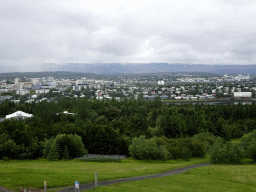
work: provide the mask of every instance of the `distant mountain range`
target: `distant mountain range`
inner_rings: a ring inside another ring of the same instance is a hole
[[[249,74],[251,75],[256,74],[256,65],[218,65],[196,64],[182,64],[174,63],[176,64],[160,63],[149,63],[141,64],[129,63],[125,64],[117,63],[101,63],[97,64],[77,63],[69,63],[61,64],[50,63],[46,64],[23,65],[12,67],[14,66],[0,66],[0,73],[27,72],[47,72],[62,71],[78,73],[108,74],[127,74],[155,73],[212,73],[218,75],[222,75],[226,74],[233,75],[241,74],[245,75]]]

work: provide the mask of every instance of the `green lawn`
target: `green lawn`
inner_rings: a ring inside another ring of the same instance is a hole
[[[51,188],[56,187],[69,186],[74,185],[74,181],[79,181],[80,183],[93,182],[95,172],[98,172],[98,180],[104,180],[128,177],[151,174],[182,167],[209,161],[209,155],[205,158],[194,158],[189,161],[179,160],[173,160],[158,162],[160,161],[150,161],[124,160],[121,162],[104,163],[86,162],[78,160],[62,161],[31,160],[25,161],[20,161],[16,160],[12,161],[0,161],[0,185],[15,191],[25,188],[43,188],[43,182],[47,180],[47,187]]]
[[[220,192],[233,191],[249,192],[256,191],[256,164],[249,164],[245,165],[210,165],[210,166],[193,169],[181,174],[154,179],[123,183],[102,187],[95,188],[89,191],[98,192],[121,192],[128,192],[132,191],[147,192],[173,191],[178,192],[188,191],[203,192]]]

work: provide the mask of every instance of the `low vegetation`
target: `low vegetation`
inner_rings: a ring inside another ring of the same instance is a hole
[[[188,160],[193,157],[204,157],[206,153],[207,149],[203,142],[199,141],[196,136],[194,139],[190,138],[168,139],[164,137],[153,137],[149,139],[146,139],[145,136],[141,136],[138,138],[133,138],[132,143],[129,147],[129,151],[131,156],[137,159],[159,159],[163,160],[172,159],[183,159]]]
[[[82,157],[78,158],[79,159],[86,162],[121,162],[123,160],[128,158],[124,155],[105,155],[93,154],[89,154],[87,155],[86,155]]]
[[[223,139],[219,137],[210,149],[210,157],[211,163],[220,164],[240,164],[242,159],[246,158],[250,158],[252,161],[256,162],[256,130],[252,131],[252,132],[248,133],[238,140],[237,138],[235,141],[226,141]]]
[[[217,138],[217,140],[212,147],[210,153],[210,157],[211,163],[220,164],[239,164],[242,158],[243,159],[245,156],[245,154],[242,148],[236,143],[233,144],[231,141],[224,143],[224,140],[221,138]]]

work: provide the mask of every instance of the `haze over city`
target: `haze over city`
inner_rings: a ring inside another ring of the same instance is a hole
[[[3,69],[11,66],[10,71],[14,71],[18,68],[23,68],[23,71],[30,71],[32,65],[36,66],[33,70],[40,70],[41,63],[111,63],[162,63],[209,64],[218,64],[255,65],[255,29],[254,19],[256,15],[256,2],[251,0],[242,1],[234,0],[218,0],[190,1],[186,0],[176,1],[112,1],[71,1],[67,0],[55,1],[31,1],[27,0],[21,1],[12,1],[2,0],[0,6],[0,64]]]

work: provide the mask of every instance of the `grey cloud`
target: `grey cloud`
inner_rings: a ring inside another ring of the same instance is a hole
[[[251,38],[248,38],[248,37],[242,40],[239,40],[242,42],[237,43],[231,50],[235,58],[239,59],[243,59],[250,60],[255,62],[256,58],[256,39],[252,34]]]
[[[100,46],[99,50],[105,53],[110,53],[119,56],[126,56],[131,55],[135,53],[138,46],[138,40],[135,39],[137,38],[126,38],[124,39],[118,38],[113,41],[106,43],[101,46]]]
[[[170,17],[171,11],[166,8],[162,9],[159,3],[159,9],[153,10],[154,16],[144,16],[139,13],[123,15],[118,13],[117,18],[108,16],[108,14],[104,14],[94,13],[85,9],[80,9],[69,11],[62,9],[57,9],[56,5],[51,8],[50,0],[43,4],[38,4],[38,1],[10,1],[3,0],[0,6],[0,64],[13,63],[56,62],[130,62],[134,61],[138,62],[142,62],[146,61],[151,62],[158,61],[162,62],[211,63],[236,63],[240,61],[255,62],[256,42],[254,35],[256,28],[254,24],[255,15],[252,10],[248,14],[244,13],[237,13],[233,10],[239,10],[241,6],[254,6],[254,1],[222,0],[217,1],[216,6],[219,7],[219,11],[208,13],[193,11],[188,13],[180,11]],[[157,12],[162,10],[167,12],[159,16]],[[230,5],[234,5],[237,9],[233,9]],[[223,4],[227,5],[223,10]]]
[[[254,3],[256,1],[252,0],[219,0],[222,2],[226,4],[232,5],[236,5],[240,6],[241,5],[247,5],[247,6]]]

